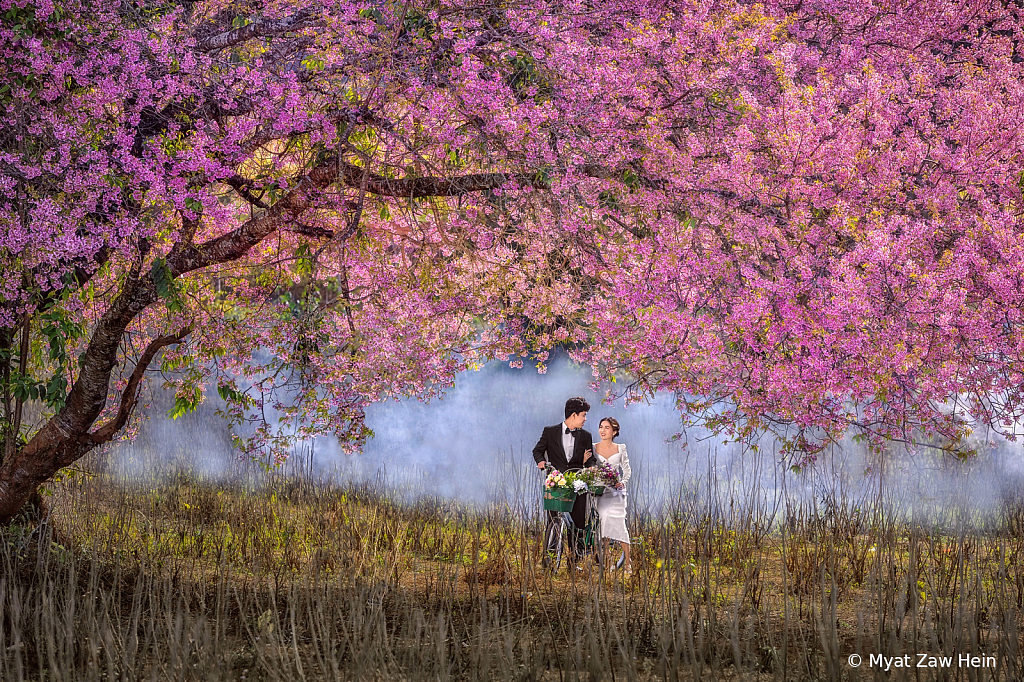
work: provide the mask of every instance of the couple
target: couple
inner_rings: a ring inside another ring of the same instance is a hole
[[[619,431],[619,424],[615,419],[608,417],[602,419],[599,424],[600,442],[595,446],[590,432],[583,429],[590,406],[583,397],[574,397],[565,402],[565,420],[557,425],[546,427],[532,453],[539,469],[544,470],[549,464],[561,472],[597,465],[598,461],[620,468],[623,483],[627,483],[631,473],[625,446],[613,442]],[[600,518],[601,530],[606,555],[610,539],[621,542],[624,550],[624,569],[631,573],[630,540],[625,524],[627,496],[623,490],[620,494],[609,493],[598,497],[596,507]],[[583,529],[586,519],[586,494],[577,495],[571,514],[573,522],[577,529]],[[548,511],[547,528],[551,527],[557,517],[558,512]]]

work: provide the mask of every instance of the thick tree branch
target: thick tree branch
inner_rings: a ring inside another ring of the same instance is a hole
[[[242,27],[216,34],[200,40],[196,44],[196,49],[202,52],[212,52],[230,47],[258,37],[269,37],[309,27],[313,24],[315,18],[311,11],[306,10],[298,12],[292,16],[274,20],[257,20]]]
[[[334,231],[318,226],[299,222],[295,222],[285,230],[315,239],[333,239],[335,235]]]
[[[187,246],[168,256],[168,264],[174,277],[215,264],[235,260],[241,257],[262,240],[288,222],[297,219],[312,203],[312,197],[316,192],[333,184],[338,176],[338,164],[334,155],[329,155],[300,180],[293,189],[261,215],[251,219],[229,233],[210,239],[197,246]]]
[[[122,392],[118,413],[109,421],[95,431],[88,434],[88,438],[92,444],[97,445],[108,442],[125,426],[137,403],[140,384],[148,367],[159,351],[168,346],[178,344],[192,331],[190,327],[184,327],[176,333],[158,337],[150,342],[138,360],[130,377],[127,385]]]
[[[420,198],[434,196],[458,196],[474,192],[496,189],[510,183],[514,183],[539,189],[550,189],[550,184],[541,174],[515,173],[488,173],[472,174],[450,178],[430,176],[410,178],[388,178],[372,173],[366,174],[363,168],[340,160],[341,181],[349,187],[360,189],[375,195],[413,198]]]

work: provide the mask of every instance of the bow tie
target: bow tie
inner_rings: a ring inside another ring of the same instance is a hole
[[[572,434],[572,430],[568,427],[566,427],[564,432],[567,436],[568,435]]]

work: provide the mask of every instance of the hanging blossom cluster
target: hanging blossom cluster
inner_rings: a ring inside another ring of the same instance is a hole
[[[1004,2],[786,2],[525,0],[514,3],[266,2],[250,6],[222,0],[171,5],[83,0],[65,3],[2,0],[0,9],[0,334],[10,385],[36,386],[61,424],[39,423],[35,448],[46,449],[75,432],[65,459],[131,426],[122,408],[138,390],[135,368],[161,350],[164,373],[177,390],[176,415],[189,411],[214,388],[224,400],[241,447],[281,459],[294,439],[332,431],[356,448],[367,435],[362,409],[392,396],[436,396],[464,369],[495,358],[516,363],[532,355],[543,372],[548,350],[561,346],[595,367],[597,380],[628,372],[633,396],[675,390],[686,418],[736,438],[774,429],[804,461],[851,426],[875,438],[910,439],[925,431],[954,449],[979,421],[1011,434],[1022,409],[1022,93],[1021,11]],[[68,353],[36,354],[17,366],[20,339],[39,336],[59,321]],[[46,389],[55,376],[70,389]]]
[[[956,450],[977,423],[1012,436],[1021,414],[1022,194],[1022,16],[1002,3],[866,3],[810,2],[792,13],[771,4],[708,22],[694,12],[690,31],[625,29],[620,40],[638,46],[595,61],[614,65],[637,86],[619,96],[609,117],[628,131],[635,185],[623,197],[633,221],[614,210],[597,211],[597,220],[626,222],[645,237],[623,247],[610,241],[603,257],[613,263],[604,292],[585,303],[599,342],[582,355],[606,368],[625,368],[640,378],[639,389],[675,389],[683,411],[734,437],[774,429],[805,462],[825,443],[853,428],[877,442],[938,436],[941,446]]]

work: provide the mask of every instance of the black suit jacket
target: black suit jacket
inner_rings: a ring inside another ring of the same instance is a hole
[[[596,458],[593,454],[593,443],[591,433],[583,429],[576,430],[574,434],[575,440],[574,451],[568,459],[562,445],[563,423],[553,426],[545,427],[541,436],[533,451],[533,455],[536,462],[546,461],[559,471],[575,470],[596,465]],[[584,452],[589,449],[592,453],[591,458],[585,463],[583,462]]]

